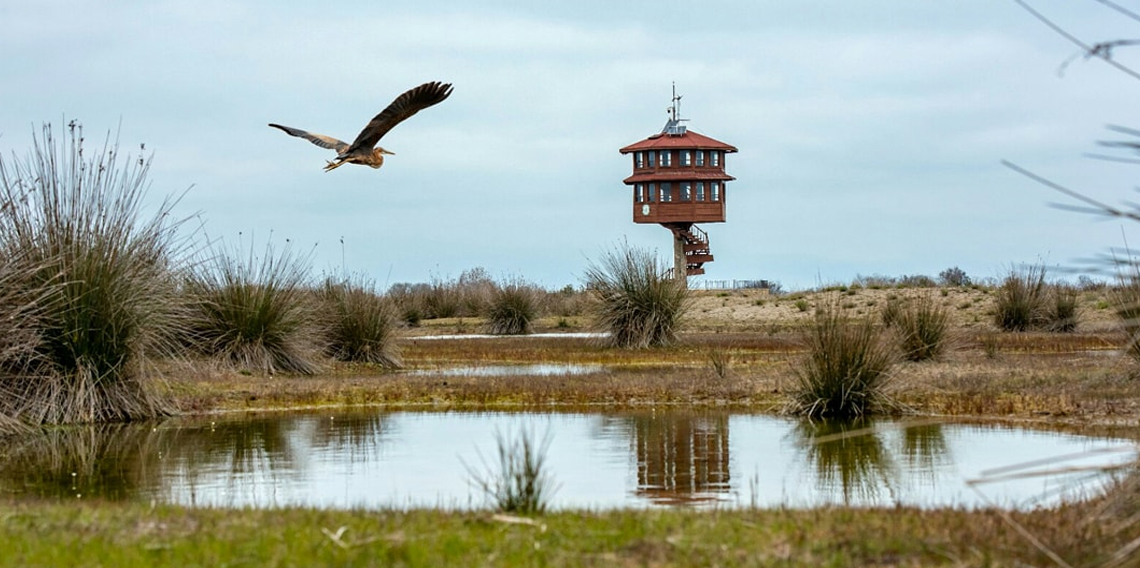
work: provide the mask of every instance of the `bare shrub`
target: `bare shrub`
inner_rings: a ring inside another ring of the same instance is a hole
[[[965,271],[958,267],[954,266],[946,269],[939,273],[938,280],[940,284],[944,286],[961,287],[967,287],[971,285],[972,281]]]

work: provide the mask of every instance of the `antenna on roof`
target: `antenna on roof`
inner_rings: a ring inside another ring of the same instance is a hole
[[[672,84],[672,91],[671,106],[666,110],[670,118],[662,132],[672,136],[679,136],[684,135],[687,128],[679,123],[688,120],[680,118],[680,105],[681,95],[676,95],[675,80]]]
[[[672,84],[672,102],[671,117],[677,120],[680,120],[680,101],[682,97],[676,94],[675,81]]]

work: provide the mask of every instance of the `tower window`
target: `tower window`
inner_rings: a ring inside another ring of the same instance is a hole
[[[705,152],[700,150],[696,151],[696,166],[703,167],[705,163]]]
[[[644,156],[643,152],[637,151],[639,152],[635,152],[636,166],[638,168],[644,168]]]
[[[656,156],[656,152],[654,151],[648,151],[648,167],[655,167]]]
[[[647,198],[649,202],[653,202],[655,198],[656,187],[656,183],[650,183]]]
[[[681,153],[681,166],[691,166],[691,150],[682,150]]]
[[[691,182],[681,182],[681,200],[686,201],[692,201],[692,194]]]
[[[671,159],[672,151],[661,151],[661,167],[671,167]]]
[[[697,182],[696,187],[697,197],[697,201],[701,201],[701,202],[705,201],[705,186],[704,182]]]
[[[711,166],[715,167],[719,167],[719,158],[720,152],[715,150],[710,152],[710,162]]]
[[[636,184],[636,199],[638,203],[644,202],[645,198],[644,189],[645,189],[643,184]]]
[[[660,187],[660,201],[664,203],[665,202],[672,202],[671,184],[667,182],[663,182]]]
[[[710,186],[711,192],[711,201],[716,202],[720,201],[720,184],[717,182],[711,182]]]

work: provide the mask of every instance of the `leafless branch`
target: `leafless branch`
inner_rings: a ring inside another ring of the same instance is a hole
[[[1067,210],[1116,218],[1123,218],[1135,221],[1140,221],[1140,210],[1126,210],[1106,204],[1063,186],[1027,170],[1011,162],[1003,160],[1002,164],[1011,169],[1042,184],[1088,205],[1090,207],[1082,207],[1060,204],[1053,204],[1054,207]]]
[[[1098,2],[1122,14],[1135,20],[1140,21],[1140,15],[1125,8],[1109,0],[1095,0]]]
[[[1048,27],[1060,35],[1081,48],[1086,58],[1097,57],[1126,74],[1140,81],[1140,73],[1118,62],[1112,58],[1112,49],[1119,46],[1134,45],[1140,45],[1140,40],[1117,40],[1099,43],[1090,45],[1076,37],[1032,7],[1024,0],[1013,0],[1020,6]],[[1132,16],[1136,16],[1105,0],[1096,0],[1104,4]]]

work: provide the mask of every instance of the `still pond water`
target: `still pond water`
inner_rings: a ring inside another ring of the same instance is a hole
[[[337,508],[439,506],[453,508],[485,507],[488,502],[471,480],[498,468],[497,440],[517,439],[523,429],[539,440],[548,435],[547,466],[558,488],[551,502],[555,509],[673,506],[812,506],[824,504],[878,505],[1034,507],[1101,492],[1109,478],[1094,469],[1136,460],[1137,447],[1126,441],[979,424],[881,421],[854,424],[812,423],[769,415],[703,411],[651,411],[577,413],[430,412],[337,409],[320,412],[259,414],[62,430],[20,440],[0,450],[0,489],[5,495],[76,499],[131,499],[196,505],[265,507],[299,505]],[[1076,473],[1039,475],[1041,469],[1076,468]],[[969,480],[989,481],[970,487]]]

